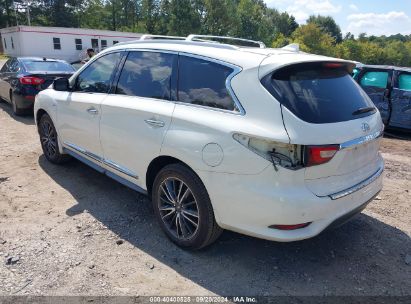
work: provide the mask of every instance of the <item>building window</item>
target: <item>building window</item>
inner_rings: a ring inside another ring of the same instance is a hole
[[[82,39],[75,39],[75,44],[76,50],[82,50]]]
[[[11,37],[11,41],[12,49],[14,49],[14,44],[13,37]]]
[[[107,40],[101,40],[101,45],[102,49],[107,48]]]
[[[99,46],[98,41],[98,39],[91,39],[91,43],[92,47],[94,50],[98,50]]]
[[[61,48],[60,38],[53,38],[53,41],[54,49],[58,50],[62,49]]]
[[[113,45],[115,45],[116,44],[120,42],[118,41],[113,41]]]
[[[3,38],[4,44],[4,48],[7,49],[7,43],[5,38]]]

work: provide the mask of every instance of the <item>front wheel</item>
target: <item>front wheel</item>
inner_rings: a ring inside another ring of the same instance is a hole
[[[152,191],[152,201],[155,213],[161,227],[166,234],[173,242],[182,247],[192,249],[200,249],[214,242],[220,235],[222,230],[216,223],[212,206],[208,194],[204,185],[196,174],[182,164],[172,164],[163,168],[156,177],[154,183]]]
[[[39,122],[39,127],[38,125],[39,131],[40,139],[43,152],[47,160],[51,162],[56,164],[60,164],[68,161],[71,158],[67,155],[61,154],[59,150],[58,143],[58,138],[56,130],[52,121],[48,114],[44,114],[41,118]]]

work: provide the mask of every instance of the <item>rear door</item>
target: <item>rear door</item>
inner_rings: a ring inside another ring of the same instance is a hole
[[[146,51],[130,51],[125,61],[121,72],[117,77],[117,86],[102,103],[101,108],[100,137],[104,155],[105,164],[109,170],[126,180],[145,188],[145,184],[140,184],[145,178],[145,174],[149,164],[160,152],[162,141],[169,127],[175,104],[172,100],[175,93],[176,81],[177,54],[166,52],[144,50]]]
[[[358,81],[361,86],[371,99],[379,111],[384,124],[388,125],[390,119],[391,113],[391,100],[392,86],[391,88],[393,71],[386,69],[374,69],[366,68],[361,71],[358,77]]]
[[[394,87],[392,93],[392,111],[389,126],[401,128],[411,129],[411,72],[397,71],[395,77],[394,83]]]

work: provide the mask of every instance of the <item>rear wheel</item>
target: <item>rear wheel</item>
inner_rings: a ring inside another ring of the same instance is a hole
[[[24,115],[27,112],[23,109],[19,108],[11,91],[10,93],[10,99],[12,107],[13,113],[14,114],[18,116]]]
[[[200,249],[214,242],[220,235],[223,230],[216,223],[212,206],[207,192],[203,184],[196,174],[186,167],[180,164],[173,164],[167,166],[161,170],[155,179],[152,192],[152,201],[155,213],[160,225],[168,237],[179,246],[191,249]]]
[[[66,162],[70,159],[70,156],[59,153],[58,140],[58,136],[56,130],[52,121],[48,114],[44,114],[41,118],[39,122],[39,127],[38,125],[39,131],[40,139],[43,152],[48,161],[56,164],[60,164]]]

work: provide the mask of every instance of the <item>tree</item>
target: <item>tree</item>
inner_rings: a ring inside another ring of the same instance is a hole
[[[294,42],[300,44],[300,49],[307,52],[321,55],[334,56],[334,45],[335,41],[333,37],[328,34],[323,32],[315,23],[310,23],[301,26],[295,30],[291,37]]]
[[[341,43],[342,41],[342,35],[340,27],[336,24],[335,20],[331,17],[331,16],[311,15],[307,21],[307,23],[312,23],[317,25],[323,32],[328,34],[335,39],[335,43]]]
[[[189,0],[170,0],[170,12],[168,28],[168,34],[173,35],[181,36],[185,36],[198,30],[200,24],[199,17],[195,12],[192,6],[192,2]]]
[[[235,8],[233,0],[204,0],[204,10],[202,18],[202,22],[201,31],[204,34],[225,36],[226,35],[233,34],[234,30]]]

